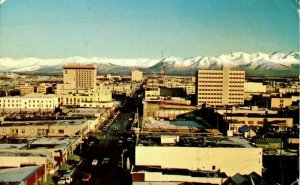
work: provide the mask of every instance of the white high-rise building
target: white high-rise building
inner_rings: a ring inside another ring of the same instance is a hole
[[[30,94],[32,95],[18,96],[12,96],[0,97],[0,111],[5,112],[19,112],[24,111],[33,112],[37,111],[44,112],[53,112],[56,110],[54,109],[58,107],[58,97],[55,95],[48,95],[34,94]]]
[[[203,70],[199,69],[197,72],[196,77],[197,82],[196,87],[197,105],[199,106],[205,103],[209,105],[244,105],[244,89],[245,75],[245,71],[231,71],[229,67],[223,67],[223,70]]]
[[[133,82],[139,82],[143,80],[143,73],[140,71],[136,69],[134,70],[133,70],[131,74],[131,78]]]
[[[72,65],[67,65],[63,67],[64,71],[63,72],[63,83],[68,86],[68,89],[94,89],[96,88],[96,84],[97,70],[96,65],[83,65],[76,64]]]

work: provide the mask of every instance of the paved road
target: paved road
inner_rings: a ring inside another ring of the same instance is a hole
[[[127,156],[131,162],[134,162],[134,144],[130,140],[128,143],[127,138],[131,136],[130,132],[126,128],[130,129],[130,125],[128,128],[129,120],[132,114],[126,113],[119,113],[111,123],[109,127],[106,132],[99,131],[95,133],[98,139],[93,138],[85,142],[82,153],[82,157],[84,158],[83,164],[78,167],[77,172],[78,173],[82,172],[91,174],[91,178],[88,182],[83,182],[80,176],[75,174],[73,184],[82,184],[117,185],[122,185],[131,184],[131,178],[129,170],[124,170],[118,166],[119,161],[122,161],[122,153],[125,147],[127,151],[123,153],[123,164],[126,168],[126,162]],[[104,157],[110,157],[110,162],[106,165],[102,165],[101,163]],[[93,159],[97,159],[99,161],[97,166],[92,166],[91,164]],[[92,142],[96,144],[88,146]],[[117,142],[123,140],[122,144]]]

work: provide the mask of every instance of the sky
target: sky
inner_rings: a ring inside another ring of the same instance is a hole
[[[114,58],[158,58],[172,56],[179,57],[216,56],[233,52],[239,52],[254,53],[259,52],[270,53],[275,51],[287,53],[294,51],[299,51],[299,20],[296,0],[72,0],[6,0],[0,7],[0,57],[21,58],[27,57],[46,58],[63,58],[75,56]]]

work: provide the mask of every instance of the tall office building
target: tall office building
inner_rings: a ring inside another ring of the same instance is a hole
[[[143,80],[143,75],[142,71],[140,71],[136,69],[132,71],[131,76],[132,81],[138,82]]]
[[[196,85],[197,105],[199,106],[205,103],[208,105],[244,105],[244,89],[245,75],[245,71],[230,71],[230,67],[223,67],[223,70],[203,70],[199,69],[196,74],[196,78],[197,82]]]
[[[68,85],[68,88],[71,89],[95,89],[96,87],[96,82],[97,70],[96,65],[83,65],[76,64],[72,65],[67,65],[63,67],[64,71],[63,72],[63,81],[65,85]]]

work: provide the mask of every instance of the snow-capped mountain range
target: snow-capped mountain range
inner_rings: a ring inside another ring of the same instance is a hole
[[[226,54],[214,57],[200,56],[187,58],[169,57],[161,59],[148,59],[144,58],[136,59],[113,59],[92,57],[94,58],[75,57],[56,59],[22,58],[24,59],[0,58],[0,71],[4,72],[41,73],[61,73],[63,69],[62,66],[70,63],[89,64],[97,64],[98,73],[102,74],[109,73],[129,73],[133,68],[137,68],[146,73],[159,73],[162,65],[164,65],[166,74],[194,74],[197,69],[219,69],[224,65],[229,66],[234,69],[238,69],[245,70],[247,75],[284,76],[299,76],[300,58],[300,52],[292,52],[287,54],[276,52],[268,54],[260,53],[251,54],[240,52],[235,52],[230,54]]]

